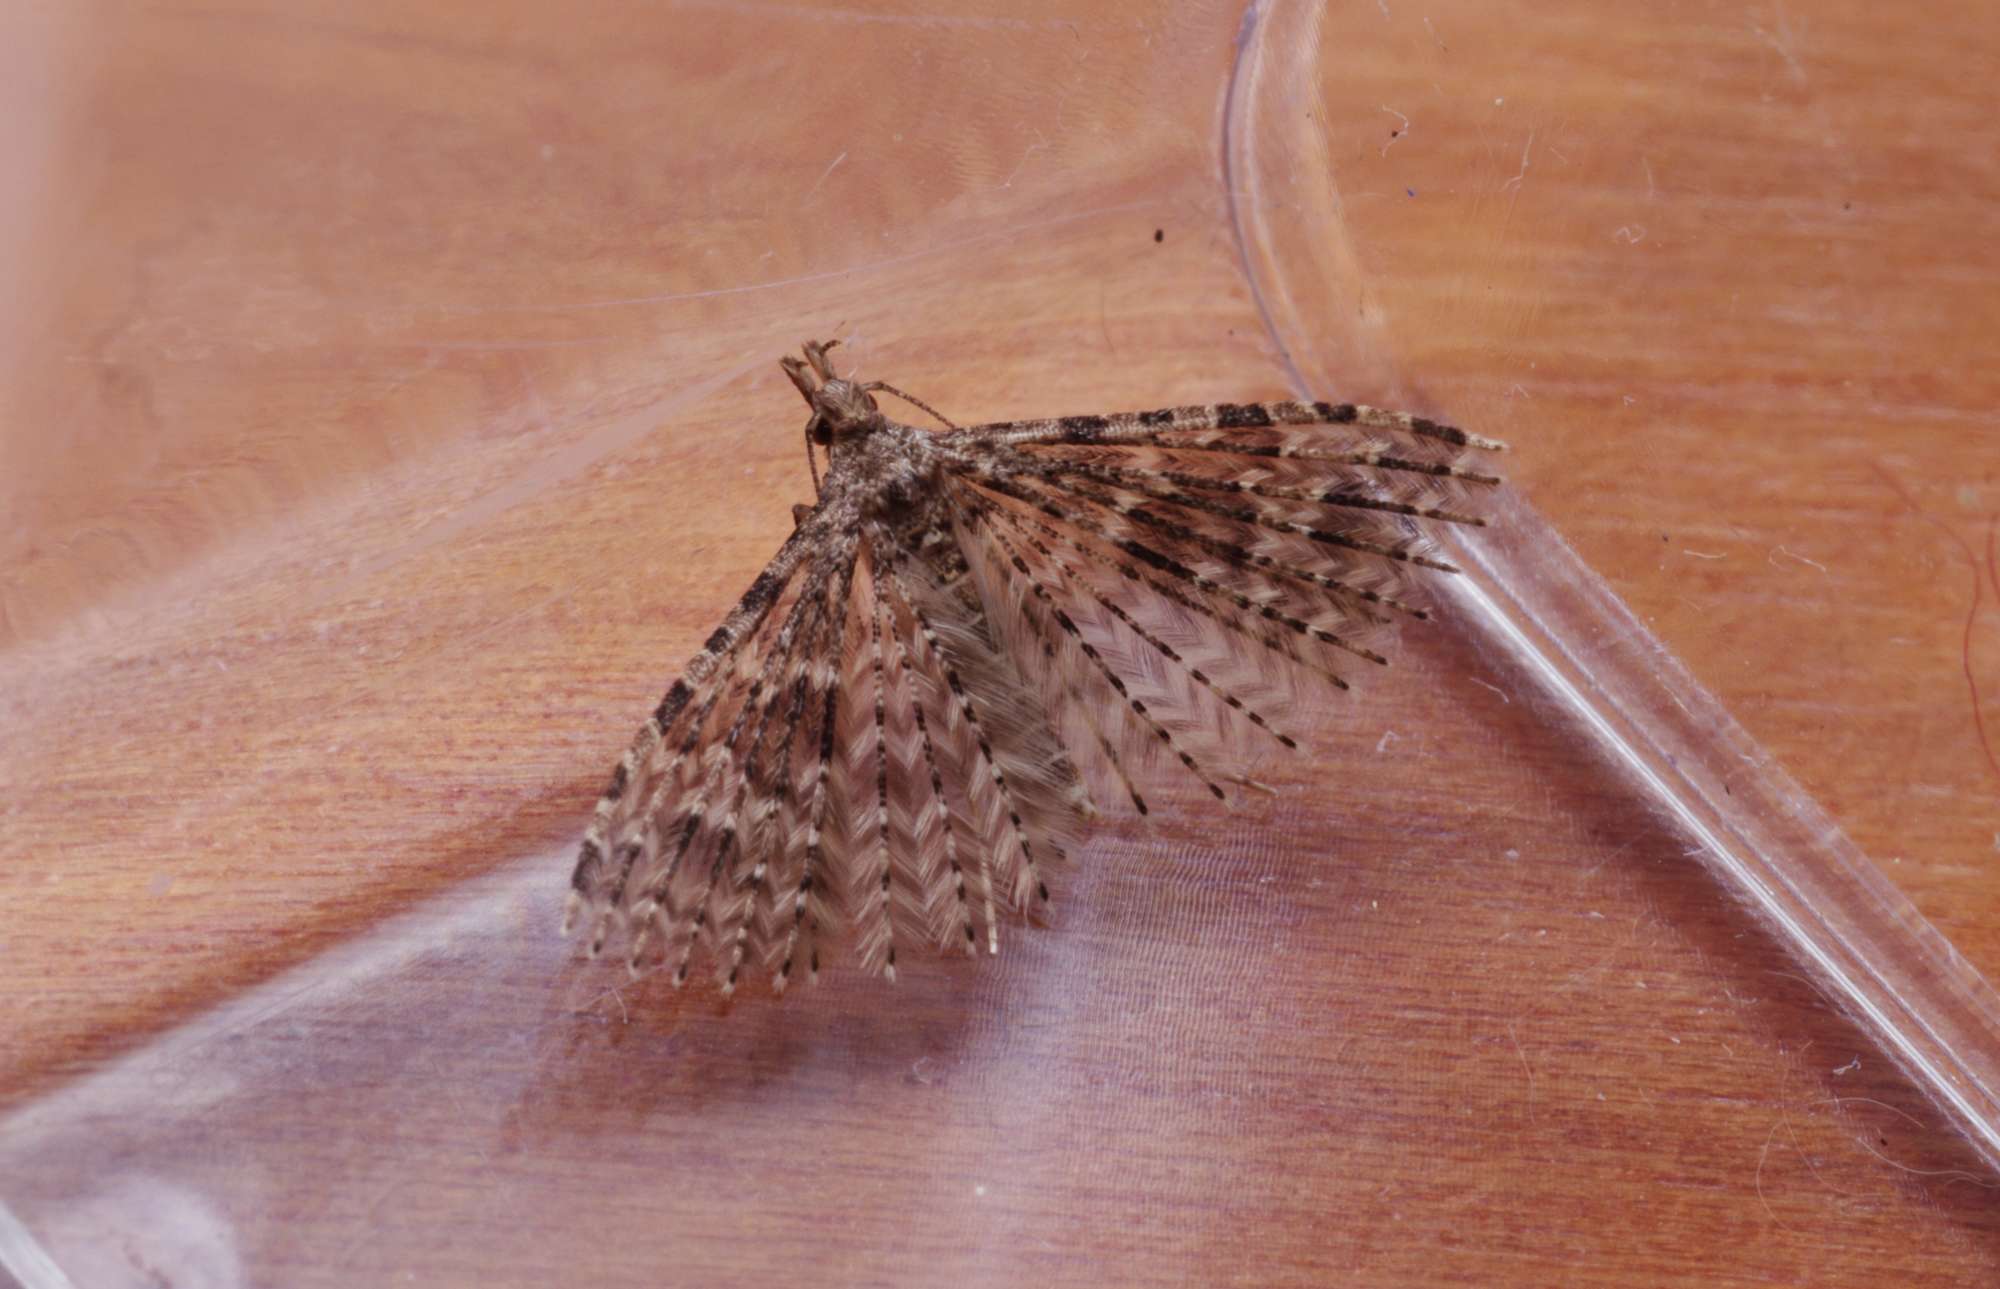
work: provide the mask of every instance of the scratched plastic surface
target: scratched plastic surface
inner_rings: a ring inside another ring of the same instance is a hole
[[[1640,139],[1679,185],[1777,163],[1778,140],[1730,159],[1651,97],[1593,98],[1585,55],[1517,40],[1530,11],[1193,5],[909,11],[715,5],[554,25],[538,11],[147,13],[102,32],[80,18],[45,39],[92,70],[65,121],[124,170],[47,171],[86,217],[20,233],[59,265],[34,411],[69,415],[76,435],[10,437],[7,690],[6,1113],[0,1128],[0,1264],[26,1286],[420,1283],[1713,1283],[1719,1247],[1736,1277],[1827,1282],[1892,1257],[1907,1284],[1974,1283],[2000,1265],[1978,1136],[1992,1123],[1990,992],[1547,529],[1618,515],[1547,464],[1593,440],[1503,402],[1522,346],[1567,297],[1520,270],[1516,238],[1576,273],[1663,231],[1626,220],[1624,241],[1499,219],[1556,151]],[[1468,574],[1347,708],[1304,714],[1314,750],[1255,767],[1277,792],[1225,812],[1167,789],[1149,826],[1113,819],[1086,846],[1051,927],[1014,933],[996,961],[914,963],[894,986],[843,971],[783,998],[634,982],[555,937],[570,845],[628,729],[779,539],[808,486],[779,352],[836,333],[859,362],[963,420],[1310,392],[1421,406],[1515,441],[1495,529],[1461,543]],[[1427,320],[1469,306],[1488,273],[1520,302],[1463,349],[1383,323],[1381,265],[1400,256]],[[1759,102],[1768,70],[1735,57],[1736,16],[1677,32],[1730,95]],[[1618,18],[1620,49],[1676,34],[1639,9]]]

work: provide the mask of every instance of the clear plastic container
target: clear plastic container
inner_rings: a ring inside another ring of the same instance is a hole
[[[1195,4],[965,11],[722,5],[559,18],[535,8],[45,16],[30,45],[69,73],[46,86],[45,205],[18,225],[30,327],[16,328],[5,615],[6,1118],[0,1121],[0,1263],[25,1285],[461,1283],[1712,1283],[1718,1275],[1825,1283],[1890,1262],[1908,1283],[1966,1283],[2000,1266],[1990,1219],[1992,993],[1535,513],[1596,539],[1619,518],[1570,418],[1522,412],[1489,370],[1552,406],[1580,371],[1657,355],[1628,342],[1532,367],[1571,278],[1637,246],[1665,244],[1674,214],[1593,210],[1589,238],[1546,214],[1599,201],[1606,156],[1680,194],[1781,165],[1785,129],[1714,139],[1674,128],[1675,51],[1721,112],[1769,99],[1800,122],[1792,24],[1734,12],[1681,28],[1667,14]],[[819,335],[961,421],[1311,392],[1429,410],[1513,441],[1512,476],[1432,623],[1403,632],[1393,666],[1341,708],[1306,714],[1312,752],[1255,768],[1278,794],[1228,813],[1163,792],[1150,823],[1103,827],[1060,892],[1056,925],[1014,933],[996,960],[909,963],[893,985],[840,969],[782,998],[631,981],[556,936],[571,845],[628,731],[784,533],[809,487],[781,353]],[[1740,430],[1715,416],[1677,440],[1722,452]]]

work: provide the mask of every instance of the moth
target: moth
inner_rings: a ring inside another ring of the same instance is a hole
[[[1422,619],[1419,581],[1456,570],[1437,555],[1427,524],[1480,524],[1467,495],[1499,482],[1461,459],[1505,445],[1419,416],[1342,402],[1227,403],[959,427],[892,385],[837,376],[826,341],[780,363],[811,410],[803,432],[816,503],[794,507],[794,530],[641,726],[598,803],[574,867],[563,930],[585,925],[592,957],[620,933],[634,974],[654,960],[681,984],[704,952],[726,994],[748,970],[768,972],[780,992],[801,968],[816,981],[824,940],[846,938],[862,966],[892,975],[903,954],[920,951],[997,952],[1001,923],[1038,916],[1086,821],[1106,808],[1149,812],[1143,786],[1171,774],[1223,799],[1262,745],[1295,748],[1286,715],[1343,696],[1355,675],[1386,663],[1380,640],[1399,618]],[[903,424],[882,412],[875,395],[890,394],[939,420],[941,431]]]

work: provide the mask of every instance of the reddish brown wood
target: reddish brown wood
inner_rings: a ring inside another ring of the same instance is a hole
[[[779,540],[809,486],[779,355],[807,336],[848,333],[861,363],[963,420],[1289,394],[1241,275],[1218,183],[1218,108],[1240,15],[1232,4],[929,8],[708,5],[563,16],[542,5],[50,8],[9,17],[0,260],[10,285],[0,336],[0,820],[0,1083],[2,1199],[83,1283],[235,1264],[250,1282],[824,1283],[1973,1284],[2000,1266],[1991,1177],[1595,760],[1450,625],[1406,635],[1395,670],[1321,723],[1314,755],[1264,767],[1282,795],[1229,816],[1186,798],[1095,842],[1052,930],[1017,934],[997,963],[915,965],[896,987],[840,975],[808,997],[716,999],[573,964],[553,934],[569,845],[628,730]],[[2000,972],[2000,453],[1995,452],[2000,22],[1967,8],[1500,5],[1334,8],[1319,27],[1324,78],[1299,127],[1326,132],[1345,221],[1327,232],[1368,344],[1344,397],[1405,398],[1516,443],[1509,475],[1979,967]],[[169,1255],[137,1213],[167,1214],[196,1251]]]

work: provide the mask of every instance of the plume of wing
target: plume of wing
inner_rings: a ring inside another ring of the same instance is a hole
[[[1424,531],[1429,523],[1479,524],[1472,494],[1498,480],[1461,463],[1464,454],[1501,446],[1423,418],[1344,404],[1276,403],[1175,408],[1125,415],[986,425],[944,436],[961,467],[952,482],[960,504],[960,541],[1016,655],[1044,658],[1043,698],[1052,720],[1080,762],[1104,768],[1142,813],[1148,808],[1133,782],[1154,779],[1159,765],[1174,766],[1222,799],[1250,760],[1269,748],[1297,746],[1282,714],[1350,687],[1352,677],[1388,661],[1383,651],[1400,618],[1423,618],[1421,581],[1450,569]]]

